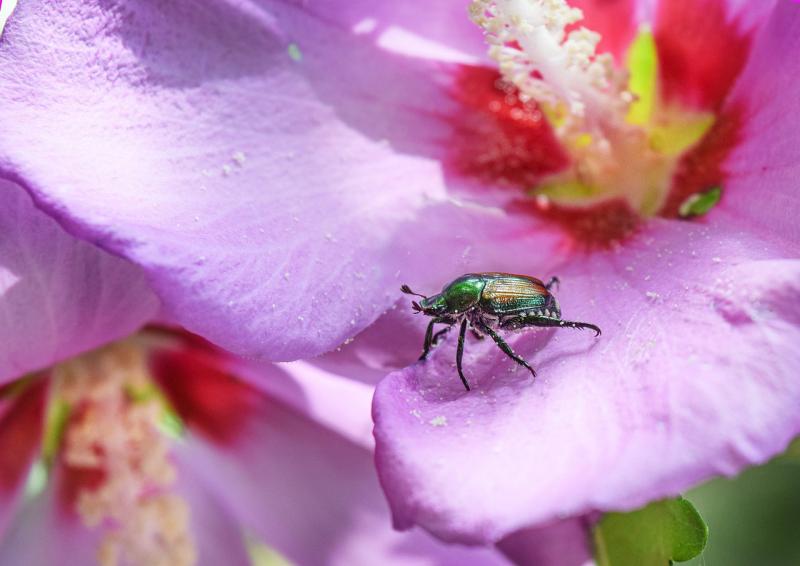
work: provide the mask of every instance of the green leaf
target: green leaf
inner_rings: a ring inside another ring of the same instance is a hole
[[[702,555],[681,566],[779,566],[800,565],[800,538],[797,533],[800,522],[800,455],[797,451],[800,445],[793,443],[788,453],[774,459],[768,464],[748,469],[735,478],[719,478],[692,490],[687,495],[703,515],[711,530],[709,542]]]
[[[702,552],[708,537],[708,528],[693,505],[687,499],[680,498],[655,502],[641,509],[627,513],[607,513],[594,529],[595,557],[598,566],[666,566],[675,561],[681,562],[689,560]]]

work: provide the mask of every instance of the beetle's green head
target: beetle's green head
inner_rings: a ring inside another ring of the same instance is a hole
[[[447,302],[442,294],[438,294],[430,297],[423,298],[418,304],[415,300],[412,304],[414,310],[429,316],[441,316],[449,311]]]
[[[448,312],[448,306],[443,294],[434,295],[429,297],[412,291],[408,285],[402,285],[401,290],[404,293],[421,297],[422,301],[412,301],[412,309],[416,312],[425,314],[429,316],[438,316]]]
[[[485,283],[480,277],[473,275],[464,275],[445,286],[441,293],[430,296],[426,296],[413,292],[406,284],[400,288],[404,293],[418,296],[422,298],[420,302],[412,301],[412,306],[416,312],[420,312],[429,316],[458,315],[465,312],[474,306],[480,299],[481,293]]]

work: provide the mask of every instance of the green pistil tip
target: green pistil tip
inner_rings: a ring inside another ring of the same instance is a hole
[[[687,198],[681,205],[679,209],[679,216],[683,218],[687,218],[704,215],[716,206],[720,199],[722,191],[721,187],[717,186],[705,191],[696,193]]]
[[[45,429],[42,447],[42,455],[45,465],[49,466],[52,462],[58,449],[71,413],[71,407],[66,401],[59,399],[54,399],[49,403],[45,423]]]
[[[159,430],[168,437],[176,441],[182,441],[185,435],[185,425],[183,421],[177,413],[170,409],[165,409],[158,423]]]
[[[24,498],[28,501],[34,498],[43,492],[47,484],[49,472],[47,466],[41,458],[35,461],[28,474],[24,488]]]
[[[260,542],[258,538],[247,532],[244,537],[247,549],[251,559],[252,566],[290,566],[293,564],[275,550]]]
[[[287,51],[289,56],[293,61],[298,62],[302,61],[302,53],[298,45],[294,43],[288,44]]]
[[[627,66],[630,73],[629,84],[629,89],[636,96],[636,100],[631,106],[627,118],[630,124],[644,125],[649,122],[655,108],[657,92],[658,70],[658,57],[654,37],[649,27],[643,26],[630,46],[627,56]]]

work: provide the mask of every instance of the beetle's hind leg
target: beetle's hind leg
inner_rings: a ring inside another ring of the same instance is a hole
[[[457,348],[456,359],[457,371],[462,382],[467,391],[470,391],[470,387],[463,373],[462,366],[462,361],[466,330],[468,322],[466,318],[462,322],[460,328]]]
[[[534,378],[536,377],[536,371],[530,366],[526,360],[514,352],[501,336],[488,326],[484,326],[480,328],[485,333],[489,334],[497,345],[504,353],[518,364],[528,369]]]
[[[549,292],[553,286],[559,286],[560,284],[560,279],[556,276],[552,276],[549,281],[545,284],[545,287]]]
[[[601,329],[597,326],[591,323],[563,320],[554,318],[542,317],[517,317],[503,322],[501,328],[509,330],[517,330],[522,328],[537,327],[555,327],[562,328],[589,329],[594,331],[597,337],[601,334]]]
[[[534,317],[526,320],[524,326],[549,327],[569,328],[582,329],[586,328],[594,331],[597,337],[601,334],[601,329],[597,326],[591,323],[565,320],[542,317]]]
[[[595,332],[595,337],[600,336],[602,330],[597,326],[591,323],[571,321],[567,321],[561,320],[558,326],[560,326],[578,329],[584,329],[584,328],[592,330]]]

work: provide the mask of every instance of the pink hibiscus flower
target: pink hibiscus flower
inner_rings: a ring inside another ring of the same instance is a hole
[[[800,11],[791,1],[742,6],[727,1],[661,1],[652,14],[637,15],[634,2],[583,2],[585,25],[603,37],[575,28],[579,14],[557,3],[500,1],[472,3],[472,18],[484,28],[501,73],[482,62],[447,67],[457,107],[444,165],[452,192],[500,208],[492,231],[473,223],[465,240],[437,243],[431,262],[446,254],[461,259],[461,266],[435,281],[422,274],[407,283],[430,294],[464,271],[500,271],[562,277],[558,296],[564,318],[593,322],[603,329],[603,337],[544,329],[510,341],[540,374],[536,381],[488,341],[466,344],[465,371],[474,391],[465,392],[454,369],[455,335],[426,360],[392,373],[378,385],[373,407],[379,473],[399,528],[420,525],[444,539],[468,543],[494,543],[520,528],[611,510],[626,510],[678,493],[713,475],[729,475],[774,456],[800,431],[798,368],[800,269],[794,178],[800,170],[800,151],[791,140],[797,127]],[[577,532],[575,544],[588,548],[588,537]],[[612,55],[595,55],[596,44]],[[437,223],[459,222],[440,216]]]

